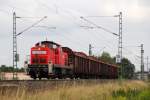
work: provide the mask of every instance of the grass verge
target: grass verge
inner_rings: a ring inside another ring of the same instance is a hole
[[[0,100],[149,100],[150,96],[150,86],[148,82],[139,81],[135,81],[135,80],[133,81],[121,81],[123,82],[118,81],[114,82],[102,83],[94,85],[89,85],[81,84],[83,85],[66,86],[64,83],[64,85],[60,87],[56,87],[55,89],[52,89],[44,91],[36,92],[32,93],[31,89],[29,92],[26,88],[27,87],[12,88],[8,87],[5,89],[0,89]]]

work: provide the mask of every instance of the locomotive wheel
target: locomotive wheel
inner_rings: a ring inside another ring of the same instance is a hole
[[[38,75],[38,77],[40,81],[42,77],[41,76],[41,72],[38,72],[37,77]]]
[[[38,75],[39,80],[43,79],[42,78],[41,75]]]
[[[41,77],[39,77],[39,80],[41,80]]]
[[[47,79],[50,79],[49,75],[48,77],[47,75]]]
[[[37,78],[35,74],[34,74],[30,76],[32,77],[30,78],[33,78],[35,81],[36,79]]]
[[[33,78],[35,81],[37,77],[35,76],[33,76]]]

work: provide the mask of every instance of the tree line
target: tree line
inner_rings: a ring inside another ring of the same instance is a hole
[[[102,55],[96,56],[94,57],[96,57],[100,60],[107,63],[114,64],[118,65],[119,67],[119,71],[118,75],[120,76],[122,71],[122,77],[128,79],[129,79],[133,78],[135,70],[135,66],[129,59],[124,57],[123,59],[122,57],[122,63],[121,64],[117,64],[116,61],[116,57],[111,57],[111,55],[107,52],[103,52]]]
[[[0,72],[14,72],[12,71],[19,72],[24,72],[24,68],[14,68],[11,66],[1,65],[0,68]]]

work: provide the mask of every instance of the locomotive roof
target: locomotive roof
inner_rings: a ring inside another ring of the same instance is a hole
[[[41,43],[42,44],[49,43],[47,44],[52,44],[57,46],[61,46],[61,45],[52,41],[42,41],[35,44],[38,45]]]

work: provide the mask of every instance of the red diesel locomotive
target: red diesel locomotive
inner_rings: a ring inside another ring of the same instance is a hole
[[[25,63],[26,69],[27,74],[31,76],[31,78],[35,79],[37,78],[41,79],[42,78],[107,78],[112,79],[117,78],[118,68],[116,65],[108,64],[101,61],[100,61],[94,57],[90,56],[88,56],[82,52],[75,52],[70,49],[71,48],[66,47],[62,47],[58,44],[54,42],[50,41],[43,41],[36,44],[35,45],[35,46],[31,48],[30,58],[30,62],[29,64]]]

